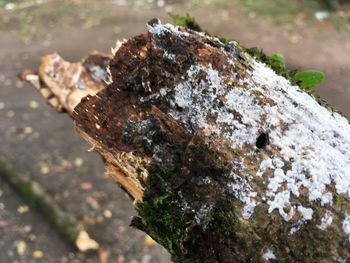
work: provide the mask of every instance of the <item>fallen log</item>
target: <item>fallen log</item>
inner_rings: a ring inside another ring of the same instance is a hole
[[[31,207],[40,211],[56,230],[81,252],[85,252],[89,250],[95,250],[99,249],[99,244],[89,236],[87,227],[72,214],[64,210],[45,189],[40,183],[36,181],[28,174],[19,172],[13,167],[3,160],[0,160],[0,176],[4,177],[7,181],[28,203]]]
[[[163,25],[156,19],[148,23],[148,32],[130,39],[118,47],[105,72],[110,72],[111,78],[106,85],[102,85],[102,78],[94,80],[91,72],[87,71],[86,79],[95,81],[96,90],[84,90],[74,81],[67,87],[61,84],[60,79],[72,80],[74,75],[65,68],[55,80],[56,69],[52,67],[43,75],[44,67],[39,67],[39,76],[24,73],[23,79],[37,79],[41,86],[59,91],[53,95],[74,120],[77,131],[106,160],[106,170],[134,199],[139,215],[132,220],[132,225],[144,231],[169,251],[174,262],[348,262],[350,258],[350,126],[347,119],[321,105],[310,95],[277,74],[266,65],[249,56],[239,44],[233,41],[226,44],[204,33],[167,24]],[[69,104],[62,94],[66,89],[82,94],[80,103]]]

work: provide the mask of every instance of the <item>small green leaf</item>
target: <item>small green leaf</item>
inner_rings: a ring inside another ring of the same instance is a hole
[[[297,84],[301,87],[305,89],[310,89],[314,87],[318,86],[324,81],[325,77],[324,73],[319,71],[311,70],[306,70],[308,71],[304,71],[296,73],[292,78],[293,82]]]

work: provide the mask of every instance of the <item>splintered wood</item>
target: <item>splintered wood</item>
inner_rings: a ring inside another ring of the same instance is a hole
[[[21,78],[34,86],[49,104],[59,111],[66,111],[71,114],[76,105],[80,102],[82,98],[88,95],[94,95],[99,91],[104,88],[105,84],[109,76],[107,70],[111,57],[97,52],[93,52],[79,63],[70,63],[61,58],[58,54],[51,54],[42,58],[42,61],[37,74],[35,74],[30,71],[23,71]]]

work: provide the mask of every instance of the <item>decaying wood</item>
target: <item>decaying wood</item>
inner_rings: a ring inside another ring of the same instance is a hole
[[[82,99],[88,95],[94,95],[98,92],[103,89],[106,84],[110,81],[110,74],[107,68],[113,56],[100,53],[94,51],[81,61],[77,63],[70,63],[62,58],[56,53],[48,55],[43,58],[37,73],[27,70],[21,74],[21,78],[25,81],[29,82],[44,98],[46,102],[60,112],[66,112],[71,115],[75,107]],[[138,183],[135,184],[131,177],[124,174],[122,169],[107,160],[114,159],[106,150],[103,155],[107,161],[106,166],[106,172],[110,175],[136,200],[140,200],[142,196],[142,190]],[[83,130],[81,134],[89,143],[101,153],[103,152],[93,138],[89,138],[89,136],[84,136]],[[121,154],[121,161],[128,156],[123,153]],[[117,47],[120,46],[121,42],[117,42]]]
[[[90,95],[94,95],[104,87],[105,81],[109,79],[106,69],[109,64],[111,56],[95,52],[93,52],[79,63],[70,63],[64,60],[56,53],[48,55],[42,58],[42,61],[37,74],[33,73],[30,71],[24,71],[21,76],[22,79],[32,84],[41,94],[48,103],[60,112],[65,111],[70,114],[83,97]]]
[[[170,25],[163,25],[156,19],[148,24],[148,32],[130,39],[119,48],[110,63],[111,83],[82,98],[78,106],[63,106],[70,110],[78,132],[106,159],[107,172],[135,199],[139,215],[133,219],[132,225],[146,232],[170,252],[175,262],[346,262],[350,260],[350,126],[348,120],[318,104],[312,97],[273,72],[269,67],[252,58],[235,42],[224,44],[217,39],[201,33]],[[61,98],[61,84],[51,86],[39,73],[39,79],[44,82],[57,98]],[[60,75],[69,83],[73,73],[64,71]]]

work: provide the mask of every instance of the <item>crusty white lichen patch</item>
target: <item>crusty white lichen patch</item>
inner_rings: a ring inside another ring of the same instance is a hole
[[[296,86],[292,86],[288,80],[278,75],[265,64],[252,60],[250,70],[246,70],[247,76],[236,83],[236,71],[223,75],[211,66],[193,63],[180,83],[174,88],[162,87],[161,92],[154,94],[152,98],[162,98],[168,101],[170,109],[169,114],[178,121],[191,132],[205,134],[208,140],[224,138],[229,141],[233,151],[240,149],[248,154],[258,150],[254,145],[261,131],[269,135],[269,144],[265,150],[270,155],[260,161],[260,166],[255,174],[248,173],[243,161],[232,160],[233,166],[231,174],[232,183],[227,185],[231,192],[244,203],[242,216],[247,219],[254,213],[254,207],[262,202],[267,203],[269,214],[276,210],[286,222],[298,213],[299,222],[291,230],[291,234],[297,231],[313,218],[314,211],[311,207],[316,203],[321,206],[332,206],[334,195],[329,188],[335,187],[335,194],[342,194],[350,199],[350,125],[346,118],[319,105],[316,100]],[[149,32],[157,37],[170,33],[183,37],[190,33],[179,30],[176,26],[157,24],[149,27]],[[326,229],[333,222],[331,211],[316,226],[321,230]],[[265,179],[266,191],[262,193],[255,189],[252,182],[256,178]],[[306,189],[309,204],[292,202],[292,198],[299,198],[301,189]],[[348,217],[343,223],[343,231],[350,236],[350,221]],[[235,67],[235,50],[231,54],[227,54],[227,61]],[[270,176],[263,177],[268,171]],[[226,83],[235,83],[232,86]],[[191,79],[201,80],[196,82]]]
[[[271,260],[275,260],[277,259],[275,255],[271,249],[268,249],[263,256],[263,260],[264,259],[268,261]]]
[[[125,38],[121,40],[117,40],[115,46],[116,47],[112,47],[111,50],[112,55],[114,56],[123,44],[127,42],[127,41]]]
[[[250,88],[262,91],[277,104],[275,109],[267,117],[266,122],[278,122],[287,124],[287,129],[271,128],[269,132],[272,146],[280,150],[282,162],[289,164],[288,168],[281,169],[277,168],[269,181],[269,185],[277,180],[277,187],[270,187],[266,195],[270,197],[268,204],[280,203],[273,208],[281,210],[289,203],[291,195],[299,196],[299,190],[303,187],[308,190],[308,198],[310,202],[318,202],[322,205],[332,205],[333,199],[333,194],[327,190],[327,186],[334,184],[336,192],[350,197],[350,126],[347,120],[337,113],[332,112],[321,106],[310,96],[302,91],[297,87],[293,86],[284,78],[275,74],[272,70],[262,63],[254,62],[252,76],[254,82]],[[284,188],[283,192],[291,194],[281,195],[280,187]]]
[[[315,226],[321,230],[325,230],[332,224],[333,220],[333,213],[330,211],[326,211],[325,215],[322,218],[320,224],[319,224]]]
[[[158,21],[152,21],[154,22],[152,25],[148,24],[148,30],[151,34],[160,37],[158,36],[163,36],[167,34],[168,33],[172,34],[176,34],[178,36],[189,36],[189,33],[179,29],[182,29],[178,26],[175,26],[171,24],[168,23],[164,25],[162,24],[161,24],[160,20],[156,20]]]
[[[338,258],[334,257],[334,260],[338,263],[346,263],[347,261],[347,260],[340,257]]]
[[[349,236],[349,242],[350,240],[350,214],[349,216],[346,212],[345,218],[342,223],[342,227],[344,232]]]

